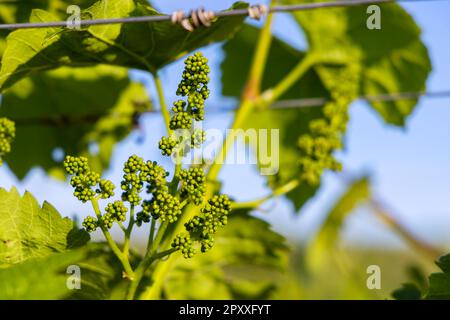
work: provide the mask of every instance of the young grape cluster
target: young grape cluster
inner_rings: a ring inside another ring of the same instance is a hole
[[[177,93],[178,96],[187,97],[187,102],[183,100],[178,100],[173,104],[172,111],[172,116],[170,120],[169,126],[171,130],[176,130],[181,129],[190,131],[189,138],[191,148],[198,147],[205,141],[205,131],[194,128],[194,122],[204,120],[204,109],[205,101],[209,96],[209,91],[208,86],[210,69],[208,65],[208,60],[200,52],[188,57],[185,61],[185,66],[181,81],[178,86]],[[159,143],[159,147],[163,155],[169,156],[173,154],[176,147],[185,145],[185,139],[177,139],[170,134],[169,137],[162,137]]]
[[[195,249],[193,248],[193,244],[189,234],[183,233],[185,234],[180,234],[176,236],[172,243],[172,247],[178,250],[180,250],[184,257],[185,258],[192,258],[195,254]]]
[[[74,189],[74,196],[78,198],[81,202],[86,202],[94,199],[97,195],[101,198],[106,199],[112,197],[114,194],[114,185],[111,181],[102,179],[98,173],[91,171],[88,164],[88,159],[84,157],[79,157],[67,156],[64,161],[63,165],[67,173],[72,176],[70,182],[71,185]]]
[[[186,170],[181,170],[178,174],[178,179],[182,182],[181,189],[181,198],[188,198],[190,202],[194,203],[195,205],[199,205],[202,203],[206,193],[206,189],[205,180],[206,182],[205,174],[203,168],[197,167],[193,167]]]
[[[183,252],[185,258],[190,258],[195,254],[194,242],[190,239],[195,239],[200,244],[201,252],[207,252],[213,247],[214,243],[213,235],[216,234],[219,229],[227,224],[229,214],[231,210],[231,202],[227,195],[216,195],[209,199],[207,204],[200,210],[201,214],[195,216],[184,225],[188,235],[187,237],[185,233],[178,235],[171,246],[178,249],[180,246],[180,239],[189,239],[189,241],[182,242],[183,246],[182,249],[186,251]]]
[[[317,185],[320,181],[321,176],[324,170],[341,171],[342,165],[333,157],[333,152],[342,147],[341,139],[343,133],[345,133],[348,120],[348,107],[350,103],[355,97],[357,82],[355,78],[357,71],[350,67],[344,69],[337,75],[336,86],[332,90],[332,99],[323,107],[323,118],[313,120],[309,125],[310,133],[301,136],[298,141],[298,146],[301,153],[301,157],[299,161],[300,171],[300,180],[312,185]]]
[[[185,258],[190,258],[194,256],[197,246],[202,253],[210,250],[214,244],[213,236],[219,229],[227,224],[231,203],[226,195],[215,195],[204,204],[207,192],[206,177],[202,166],[193,166],[187,169],[177,168],[171,182],[167,181],[169,173],[161,166],[155,162],[145,161],[136,155],[132,155],[126,161],[123,168],[123,177],[120,185],[122,190],[121,199],[108,203],[102,215],[97,204],[97,199],[107,199],[113,196],[115,187],[112,181],[101,179],[99,174],[92,171],[89,167],[87,158],[67,156],[64,162],[64,166],[68,174],[72,175],[71,184],[75,189],[74,195],[83,202],[92,201],[96,210],[96,217],[89,216],[84,219],[82,225],[90,233],[100,227],[104,231],[111,228],[116,221],[123,228],[121,223],[126,221],[127,212],[131,216],[136,212],[135,220],[129,219],[132,224],[134,220],[137,226],[151,222],[159,222],[160,226],[178,221],[186,205],[199,206],[199,213],[191,219],[184,225],[185,231],[171,239],[171,246],[175,249],[180,251]],[[171,130],[184,129],[189,130],[189,135],[176,138],[172,136],[162,138],[159,143],[159,147],[164,155],[170,156],[181,143],[187,143],[182,139],[190,139],[190,148],[200,147],[207,137],[204,131],[194,127],[194,122],[204,120],[204,104],[209,95],[207,85],[209,81],[209,69],[206,58],[200,53],[196,53],[185,60],[185,68],[182,79],[177,90],[177,95],[187,97],[187,102],[180,100],[176,101],[172,109],[173,113],[169,124]]]
[[[11,145],[15,137],[15,123],[12,121],[6,118],[0,118],[0,167],[2,164],[2,157],[11,151]]]
[[[88,233],[89,232],[94,232],[99,226],[99,221],[95,218],[91,216],[87,216],[83,221],[82,225]]]

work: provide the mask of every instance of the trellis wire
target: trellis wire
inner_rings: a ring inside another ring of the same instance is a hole
[[[436,98],[450,97],[450,90],[448,91],[443,91],[427,92],[423,91],[415,92],[402,92],[387,94],[370,95],[366,95],[358,97],[358,100],[363,100],[369,102],[389,102],[405,100],[413,100],[417,99],[421,97]],[[271,108],[283,109],[322,106],[328,102],[328,99],[324,98],[306,98],[302,99],[282,100],[274,102],[271,106]]]
[[[449,0],[339,0],[341,1],[308,3],[280,6],[273,6],[269,8],[269,13],[276,13],[298,11],[318,9],[324,8],[357,6],[363,5],[403,2],[446,1]],[[102,25],[109,24],[134,23],[152,22],[171,21],[171,15],[155,15],[153,16],[146,16],[119,18],[94,19],[82,20],[80,22],[80,26]],[[53,22],[23,23],[0,24],[0,30],[4,29],[8,30],[38,28],[61,27],[67,27],[68,23],[67,21],[55,21]],[[215,17],[240,16],[248,16],[249,12],[248,9],[234,9],[234,10],[214,12]]]
[[[157,109],[149,110],[137,110],[129,112],[109,112],[81,115],[77,117],[63,115],[47,116],[35,118],[23,118],[11,119],[18,125],[33,125],[64,126],[74,124],[79,124],[94,123],[104,116],[119,117],[127,117],[132,118],[136,126],[139,122],[139,118],[144,114],[155,113],[161,111]],[[414,100],[421,97],[434,98],[450,98],[450,90],[446,91],[422,92],[402,92],[389,94],[369,95],[360,96],[356,99],[372,102],[386,102],[391,101]],[[329,101],[325,98],[301,98],[303,99],[283,100],[277,101],[270,105],[270,108],[279,109],[289,109],[313,107],[321,107]],[[226,108],[227,107],[218,108],[210,107],[207,112],[231,112],[237,109],[236,107]],[[138,104],[143,102],[135,102]]]

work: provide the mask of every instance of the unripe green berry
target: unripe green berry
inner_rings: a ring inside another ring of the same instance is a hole
[[[82,226],[84,227],[86,231],[90,233],[95,231],[99,225],[98,220],[95,218],[91,216],[87,216],[83,221]]]
[[[118,221],[122,221],[122,222],[126,220],[126,214],[129,210],[127,209],[122,201],[116,200],[118,201],[114,201],[114,203],[109,203],[105,209],[105,212],[111,216],[113,218]]]

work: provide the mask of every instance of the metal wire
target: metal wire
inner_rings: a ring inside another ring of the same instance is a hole
[[[53,115],[38,117],[10,119],[20,126],[40,125],[61,127],[65,127],[69,125],[77,125],[96,122],[101,118],[105,116],[116,118],[124,117],[127,118],[132,118],[132,123],[138,127],[140,117],[145,114],[151,114],[160,112],[160,110],[155,109],[137,110],[143,108],[138,105],[138,109],[133,112],[109,112],[88,114],[76,116],[58,115]],[[421,97],[432,98],[450,98],[450,90],[445,91],[423,92],[402,92],[389,94],[367,95],[358,97],[359,100],[363,100],[371,102],[386,102],[391,101],[414,100]],[[304,99],[282,100],[278,101],[272,104],[269,108],[278,109],[291,109],[313,107],[321,107],[329,101],[325,98],[302,98]],[[236,110],[236,107],[219,107],[209,106],[208,112],[216,113],[231,112]]]
[[[407,100],[413,100],[417,99],[421,97],[434,98],[441,98],[450,97],[450,89],[449,91],[421,92],[403,92],[387,94],[371,95],[367,95],[358,97],[359,100],[363,100],[369,102],[389,102]],[[307,98],[303,99],[282,100],[275,102],[271,106],[271,108],[282,109],[312,107],[322,106],[328,102],[329,100],[325,98]]]
[[[324,8],[357,6],[364,5],[403,2],[414,2],[447,1],[449,0],[339,0],[341,1],[308,3],[294,5],[278,6],[269,7],[269,13],[276,13],[309,10]],[[151,16],[130,17],[122,18],[92,19],[80,20],[80,26],[102,25],[109,24],[134,23],[152,22],[171,21],[173,15],[155,15]],[[53,22],[23,23],[0,24],[0,30],[8,30],[23,29],[40,28],[63,27],[68,27],[68,21],[55,21]],[[214,15],[217,17],[240,16],[249,16],[249,9],[235,9],[235,10],[215,12]]]

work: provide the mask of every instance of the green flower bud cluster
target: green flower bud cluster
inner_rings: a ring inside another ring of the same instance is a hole
[[[228,220],[228,215],[231,210],[231,202],[227,195],[215,195],[201,211],[203,213],[204,219],[203,228],[202,232],[205,236],[208,234],[215,234],[218,230],[218,228],[226,225]]]
[[[125,163],[123,171],[124,173],[123,178],[121,182],[122,196],[122,200],[128,202],[134,206],[139,205],[142,199],[140,198],[139,194],[142,190],[143,186],[143,182],[141,178],[141,171],[145,165],[143,159],[135,155],[131,155]]]
[[[80,201],[85,202],[92,200],[97,194],[102,198],[106,199],[114,195],[114,184],[108,180],[102,180],[99,174],[90,170],[88,163],[88,159],[84,157],[79,157],[67,156],[64,161],[63,165],[67,173],[72,176],[70,182],[71,185],[74,189],[74,196],[78,198]]]
[[[191,258],[193,257],[195,253],[195,249],[193,248],[192,241],[189,234],[180,234],[176,236],[171,245],[174,249],[180,250],[184,257],[185,258]]]
[[[178,174],[177,178],[181,181],[181,198],[188,198],[188,200],[196,205],[200,205],[202,203],[206,193],[206,189],[205,180],[206,182],[205,174],[203,168],[197,167],[193,167],[186,170],[181,170]]]
[[[139,194],[142,190],[145,182],[147,184],[148,190],[158,190],[166,188],[166,178],[168,174],[164,169],[155,162],[148,161],[146,162],[141,158],[133,154],[126,162],[123,169],[124,173],[122,182],[121,183],[121,187],[123,191],[122,200],[126,201],[135,206],[139,205],[142,200]]]
[[[299,161],[300,171],[300,179],[305,182],[311,185],[315,185],[319,184],[322,173],[326,170],[341,171],[342,165],[333,156],[334,151],[342,148],[341,138],[343,133],[345,133],[348,120],[348,107],[351,101],[355,98],[358,82],[355,76],[359,73],[350,67],[343,70],[336,75],[337,80],[333,81],[336,85],[331,90],[332,94],[331,101],[324,106],[323,111],[323,118],[314,120],[309,125],[310,133],[301,136],[298,141],[298,146],[301,153],[301,157]]]
[[[163,222],[167,221],[170,223],[177,221],[182,212],[182,208],[179,199],[167,192],[158,192],[154,193],[152,199],[148,201],[142,206],[143,212],[147,218],[150,214],[154,219],[159,219]]]
[[[191,148],[200,148],[202,144],[206,141],[206,132],[200,129],[195,129],[191,136]]]
[[[201,248],[201,252],[204,253],[208,252],[213,247],[215,242],[213,237],[209,234],[208,234],[203,237],[200,242]]]
[[[97,220],[97,226],[101,226],[100,225],[106,229],[112,228],[114,222],[124,222],[126,219],[126,214],[128,210],[122,201],[117,200],[112,203],[108,203],[105,209],[105,213],[101,217],[99,223]],[[88,228],[89,228],[93,225],[92,218],[93,217],[87,217],[82,225],[86,227],[86,231],[90,232]]]
[[[201,209],[201,215],[195,216],[185,224],[185,228],[189,235],[188,239],[185,234],[178,235],[172,244],[172,247],[185,249],[184,250],[190,254],[183,253],[185,258],[191,258],[195,251],[193,247],[194,243],[191,239],[195,239],[200,244],[201,252],[207,252],[213,247],[214,243],[213,235],[216,234],[220,227],[226,226],[228,219],[228,215],[231,210],[231,202],[227,195],[216,195],[207,201],[209,202]],[[186,240],[181,248],[180,244],[180,239]]]
[[[112,217],[117,221],[118,221],[122,222],[126,220],[126,214],[129,210],[127,209],[122,201],[117,200],[112,203],[109,203],[105,209],[106,214],[110,215]]]
[[[95,231],[99,226],[99,223],[97,219],[91,216],[89,216],[85,218],[82,224],[86,231],[90,233]]]
[[[106,229],[112,228],[114,222],[122,222],[126,220],[126,214],[128,211],[123,202],[118,200],[108,204],[105,209],[105,213],[98,219],[91,216],[86,217],[83,222],[82,225],[87,232],[94,232],[98,227],[102,227]]]
[[[210,69],[208,65],[208,59],[203,56],[201,52],[197,52],[192,55],[186,58],[185,62],[185,67],[184,71],[182,75],[182,80],[179,84],[176,94],[180,96],[190,96],[194,92],[206,92],[207,88],[206,86],[209,82],[209,75]]]
[[[169,193],[168,183],[167,183],[166,178],[169,173],[165,171],[163,167],[159,166],[156,162],[152,162],[148,161],[140,173],[141,181],[147,183],[147,193],[152,195],[152,199],[142,201],[141,206],[143,210],[137,213],[136,220],[137,225],[140,226],[144,223],[148,223],[151,216],[155,219],[160,219],[160,221],[164,222],[168,221],[170,223],[177,221],[178,217],[182,213],[181,208],[182,210],[181,204],[178,198]]]
[[[171,118],[170,123],[170,129],[174,130],[179,129],[189,129],[191,128],[193,123],[191,114],[186,110],[186,102],[182,100],[179,100],[174,103],[172,110],[174,114]]]
[[[205,140],[205,133],[201,130],[195,131],[193,127],[194,121],[203,121],[205,112],[204,109],[205,101],[209,96],[210,92],[207,86],[209,82],[209,75],[210,69],[208,65],[208,60],[201,53],[197,52],[190,56],[185,61],[185,68],[177,90],[177,96],[187,96],[187,102],[179,100],[174,103],[172,109],[173,114],[170,120],[169,126],[171,130],[183,129],[192,131],[190,144],[191,148],[200,146]],[[179,141],[173,137],[162,137],[159,143],[159,147],[163,155],[169,156],[173,154],[175,146],[184,144],[183,138]]]
[[[109,180],[102,179],[99,183],[99,187],[96,191],[100,196],[102,199],[107,199],[115,195],[114,194],[115,185]]]
[[[2,158],[3,156],[11,151],[11,145],[15,137],[15,123],[12,121],[6,118],[0,118],[0,167],[2,164]]]
[[[103,227],[107,229],[108,229],[112,228],[113,224],[116,220],[115,217],[108,213],[105,213],[105,214],[101,216],[100,222]]]
[[[174,148],[178,145],[177,140],[172,137],[162,137],[162,138],[159,142],[159,148],[161,151],[162,155],[168,156],[172,155]]]

